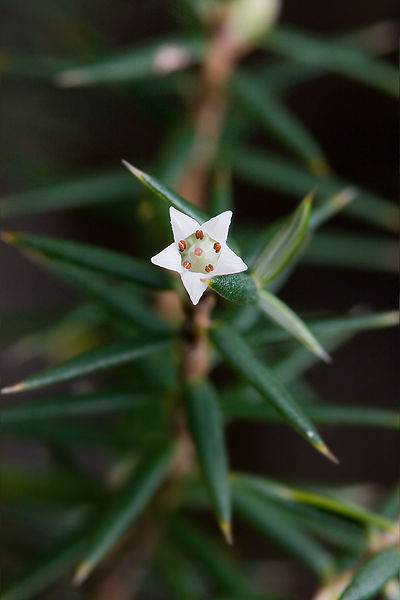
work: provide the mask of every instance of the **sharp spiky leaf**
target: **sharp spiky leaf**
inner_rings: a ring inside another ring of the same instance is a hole
[[[259,255],[253,269],[254,277],[260,281],[263,286],[274,280],[285,267],[294,255],[302,243],[307,232],[309,219],[314,192],[312,192],[306,196],[297,209],[278,230]]]
[[[26,249],[32,250],[47,257],[61,260],[108,275],[156,289],[161,289],[168,287],[169,279],[163,271],[158,270],[149,263],[125,254],[111,250],[75,241],[25,233],[8,233],[2,233],[2,239],[7,242]]]
[[[238,484],[253,491],[262,497],[270,498],[271,496],[286,501],[304,503],[328,511],[333,512],[347,518],[364,523],[373,524],[383,529],[392,530],[394,526],[390,520],[356,505],[350,504],[332,497],[319,494],[311,490],[305,490],[288,486],[268,479],[250,475],[236,475]]]
[[[324,40],[313,35],[287,26],[280,26],[273,29],[265,38],[263,45],[270,50],[299,62],[304,62],[320,68],[338,73],[384,92],[391,96],[397,96],[397,81],[395,69],[391,65],[373,58],[366,53],[334,41]]]
[[[155,178],[150,175],[139,170],[128,162],[124,160],[122,161],[125,166],[133,175],[156,195],[173,207],[201,223],[207,220],[207,215],[202,211],[191,204],[170,188],[164,185]]]
[[[260,498],[239,485],[233,485],[233,493],[234,501],[243,517],[255,528],[257,532],[265,536],[313,572],[317,573],[320,577],[325,578],[333,571],[334,563],[333,559],[325,549],[297,526],[295,520],[286,515],[275,505],[264,498]]]
[[[127,174],[116,169],[106,169],[104,173],[77,177],[73,179],[50,185],[45,185],[34,189],[1,197],[1,217],[10,217],[63,210],[89,206],[106,202],[114,202],[118,200],[130,200],[137,195],[138,187],[132,185],[132,181]]]
[[[166,338],[150,339],[143,341],[128,341],[116,342],[93,349],[64,362],[47,368],[35,374],[30,376],[21,382],[3,389],[2,393],[12,393],[39,388],[65,381],[128,363],[147,355],[156,352],[165,348],[172,343],[172,338]]]
[[[363,564],[355,574],[352,580],[340,596],[338,600],[367,600],[374,597],[377,593],[381,591],[386,583],[393,578],[398,578],[400,570],[400,551],[396,548],[389,548],[379,552],[373,556]]]
[[[261,290],[259,297],[258,306],[265,315],[284,329],[308,348],[313,353],[326,362],[332,361],[329,356],[307,326],[294,311],[278,298],[274,295],[265,290]]]
[[[228,464],[224,436],[224,428],[219,405],[219,401],[216,391],[209,381],[194,381],[188,384],[186,392],[186,407],[191,434],[195,444],[198,458],[201,465],[203,474],[216,514],[219,525],[228,542],[232,542],[231,525],[231,510],[230,491],[228,481]]]
[[[126,531],[134,520],[145,508],[163,481],[170,465],[172,450],[171,446],[165,446],[152,451],[143,457],[124,486],[117,494],[111,507],[97,521],[90,534],[90,543],[85,553],[83,560],[78,566],[75,576],[75,582],[79,584],[86,579],[91,572],[110,550],[118,540]]]
[[[218,350],[226,360],[251,386],[255,388],[268,403],[281,415],[284,420],[319,451],[329,458],[336,460],[331,453],[313,425],[288,391],[271,370],[258,360],[244,340],[232,329],[226,325],[221,325],[211,330],[211,337]]]

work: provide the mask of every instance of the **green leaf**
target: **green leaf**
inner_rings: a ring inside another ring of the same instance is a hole
[[[23,233],[14,233],[4,232],[2,236],[3,241],[31,250],[50,258],[58,259],[105,274],[150,287],[154,289],[161,289],[169,286],[170,281],[164,272],[156,269],[148,262],[111,250],[70,240],[54,238],[46,236]]]
[[[386,312],[359,314],[349,314],[344,316],[330,317],[305,321],[306,325],[313,334],[326,338],[331,336],[335,337],[344,334],[354,334],[359,332],[396,326],[399,321],[399,313],[396,311],[386,311]],[[253,346],[259,346],[276,342],[282,342],[289,339],[288,332],[282,329],[274,328],[264,328],[259,327],[248,335],[247,340]]]
[[[155,401],[155,396],[150,391],[142,389],[133,389],[128,392],[109,391],[80,394],[65,394],[35,399],[31,402],[20,404],[13,404],[9,406],[2,406],[0,413],[0,425],[36,421],[74,416],[85,414],[104,414],[134,408],[139,408]]]
[[[71,285],[76,287],[98,302],[117,316],[132,322],[140,328],[152,333],[163,333],[171,331],[171,326],[159,318],[155,312],[151,310],[145,300],[135,288],[122,285],[86,269],[75,266],[66,262],[52,259],[47,259],[46,263],[56,274],[64,279]]]
[[[367,426],[394,429],[398,429],[400,425],[400,416],[395,410],[344,405],[342,406],[302,402],[301,405],[304,411],[315,424],[357,427]],[[235,419],[257,421],[279,422],[280,418],[277,412],[265,403],[262,398],[253,389],[246,386],[235,386],[235,388],[227,391],[222,396],[222,410],[226,419],[231,420]]]
[[[106,513],[101,515],[93,527],[90,536],[90,545],[81,564],[77,568],[74,580],[77,584],[82,583],[127,530],[133,521],[145,508],[164,480],[171,461],[172,450],[171,446],[164,446],[150,452],[142,458],[130,477],[121,490],[117,494],[112,505]]]
[[[298,62],[302,62],[340,74],[377,89],[391,96],[397,96],[397,79],[396,70],[391,65],[373,58],[360,50],[346,46],[343,43],[321,39],[308,32],[302,32],[296,29],[281,25],[272,29],[263,41],[263,47],[278,54],[292,59]]]
[[[314,427],[302,410],[296,403],[288,391],[276,377],[274,373],[258,360],[244,340],[232,329],[225,324],[210,330],[212,340],[220,353],[233,368],[268,402],[282,417],[285,421],[320,452],[332,460],[337,461],[331,453]]]
[[[249,113],[266,131],[274,137],[285,147],[305,162],[308,168],[317,175],[324,175],[329,171],[322,149],[307,129],[283,103],[279,98],[269,91],[267,85],[263,85],[258,77],[243,73],[236,73],[229,84],[235,98],[245,111]]]
[[[139,358],[163,349],[172,343],[172,338],[160,338],[156,339],[149,339],[145,341],[126,341],[116,342],[93,349],[64,362],[47,368],[35,374],[30,376],[21,382],[11,386],[2,389],[2,393],[12,393],[34,389],[43,387],[64,381],[68,381],[75,378],[113,367],[129,363]]]
[[[172,537],[181,548],[195,557],[220,588],[229,591],[242,594],[246,598],[252,594],[256,594],[257,590],[249,577],[242,573],[237,564],[225,553],[206,535],[189,520],[180,516],[175,516],[170,519],[168,529]]]
[[[37,561],[23,572],[18,574],[16,578],[2,589],[1,596],[1,600],[28,600],[39,594],[52,584],[58,581],[60,577],[70,570],[83,554],[88,541],[85,533],[69,541],[65,541],[58,547],[53,549],[43,558]]]
[[[351,232],[325,231],[320,232],[312,238],[311,242],[304,254],[304,261],[310,264],[321,265],[325,267],[339,267],[352,269],[373,270],[393,273],[398,271],[398,247],[397,240],[381,236],[364,235]]]
[[[387,519],[378,514],[373,513],[359,506],[338,500],[333,497],[323,495],[307,490],[290,487],[279,482],[275,482],[266,478],[244,474],[234,475],[240,485],[256,493],[262,497],[269,498],[273,497],[285,501],[302,503],[335,513],[347,518],[366,524],[374,524],[383,529],[389,530],[393,530],[393,523]]]
[[[253,304],[257,302],[259,295],[256,283],[253,278],[245,273],[237,273],[233,274],[217,276],[210,279],[208,285],[212,289],[225,299],[240,305],[244,305]]]
[[[337,177],[319,179],[306,170],[294,163],[271,153],[253,149],[235,144],[225,149],[225,153],[232,166],[233,172],[246,181],[293,196],[297,199],[301,195],[307,194],[309,190],[317,186],[316,195],[316,200],[326,198],[340,193],[343,189],[353,185]],[[367,222],[388,230],[397,232],[400,212],[398,206],[384,198],[356,186],[360,194],[345,208],[344,214],[352,215],[363,221]]]
[[[188,384],[186,394],[186,407],[191,435],[195,443],[197,454],[203,474],[216,514],[219,525],[228,542],[232,544],[231,521],[231,504],[228,480],[228,464],[224,436],[224,429],[217,394],[210,382],[204,381],[194,381]]]
[[[32,421],[10,422],[1,424],[0,429],[3,436],[7,435],[13,437],[31,439],[36,440],[41,442],[54,443],[58,445],[107,446],[111,448],[121,448],[125,449],[134,447],[136,448],[143,444],[143,439],[131,432],[109,427],[103,427],[84,424],[79,424],[65,420],[60,423],[55,421]]]
[[[324,579],[332,573],[334,564],[332,557],[324,548],[305,533],[297,526],[295,520],[280,510],[278,506],[250,492],[234,481],[233,488],[234,501],[240,513],[255,529],[289,554],[304,566]]]
[[[20,499],[32,502],[43,501],[46,503],[54,503],[58,505],[67,505],[98,501],[100,496],[100,486],[94,484],[94,482],[86,477],[78,476],[73,477],[63,471],[45,472],[28,470],[27,468],[23,469],[16,469],[9,466],[0,468],[1,490],[1,498],[14,501]]]
[[[181,70],[200,60],[204,54],[206,47],[205,42],[199,38],[181,37],[159,39],[149,42],[102,59],[96,59],[87,64],[60,72],[55,79],[60,86],[67,87],[85,86],[120,82],[130,82],[148,77],[158,78],[174,71]]]
[[[202,211],[191,204],[170,188],[160,183],[157,179],[141,171],[123,159],[122,164],[142,183],[148,188],[157,196],[167,203],[183,213],[201,223],[208,219],[207,215]]]
[[[213,217],[225,211],[233,209],[233,197],[231,171],[226,167],[217,167],[214,176],[213,186],[210,201],[210,213]]]
[[[379,552],[366,561],[355,574],[351,582],[340,596],[338,600],[367,600],[374,597],[380,591],[390,579],[399,577],[400,561],[400,551],[396,548],[389,548]]]
[[[108,169],[99,174],[94,174],[80,177],[51,185],[44,185],[35,189],[9,195],[1,197],[1,215],[6,218],[23,215],[90,206],[94,204],[119,200],[131,199],[137,196],[139,188],[132,185],[132,181],[126,173],[112,169]]]
[[[314,192],[306,196],[294,213],[290,216],[268,243],[260,254],[254,266],[253,272],[255,278],[259,280],[263,286],[275,279],[288,263],[302,243],[307,232],[308,224]]]
[[[160,573],[169,598],[176,600],[192,600],[196,595],[196,584],[194,581],[185,557],[175,546],[168,542],[161,551],[157,562],[157,566]]]
[[[330,358],[321,345],[307,326],[296,313],[277,297],[265,290],[261,290],[259,297],[258,306],[264,314],[292,335],[308,348],[312,352],[326,362],[331,362]]]

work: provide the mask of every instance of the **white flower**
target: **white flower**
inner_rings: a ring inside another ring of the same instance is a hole
[[[172,207],[170,207],[170,216],[174,242],[150,259],[152,263],[161,267],[178,272],[193,304],[197,304],[207,287],[208,277],[212,272],[212,276],[231,274],[245,271],[247,266],[240,257],[235,254],[226,244],[232,213],[231,211],[226,211],[200,225],[197,221]]]

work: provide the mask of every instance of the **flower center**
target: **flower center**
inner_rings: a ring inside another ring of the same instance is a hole
[[[205,232],[198,230],[183,240],[178,241],[178,248],[181,255],[181,265],[187,270],[197,273],[210,273],[215,269],[220,256],[221,244],[212,238]]]

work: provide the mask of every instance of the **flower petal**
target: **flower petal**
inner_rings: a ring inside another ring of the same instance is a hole
[[[170,209],[170,215],[171,225],[174,237],[175,244],[182,240],[194,233],[201,226],[194,219],[188,216],[171,206]]]
[[[202,281],[203,274],[199,273],[192,273],[188,271],[183,271],[185,272],[181,272],[181,276],[182,282],[186,289],[188,293],[193,304],[196,305],[199,301],[204,292],[207,288],[207,284]]]
[[[165,248],[160,252],[151,258],[151,262],[156,265],[167,269],[179,272],[182,270],[181,261],[179,251],[175,242],[174,242]]]
[[[241,258],[237,255],[225,244],[221,251],[221,255],[212,276],[231,274],[241,272],[247,270],[247,266]]]
[[[221,244],[226,242],[227,238],[232,215],[232,211],[225,211],[202,224],[202,229],[208,233],[213,239],[221,243]]]

